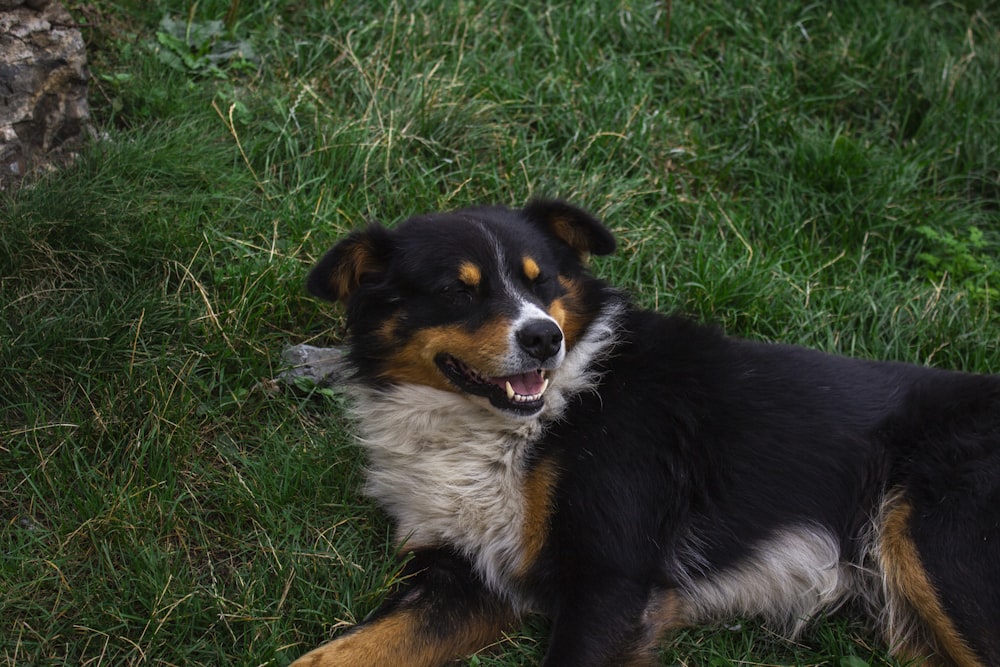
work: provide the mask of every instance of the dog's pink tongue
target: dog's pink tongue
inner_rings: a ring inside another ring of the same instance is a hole
[[[544,385],[544,379],[541,373],[535,371],[526,373],[492,379],[503,388],[509,382],[515,393],[524,396],[531,396],[542,392]]]

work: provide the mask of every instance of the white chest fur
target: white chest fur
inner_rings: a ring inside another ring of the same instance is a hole
[[[446,544],[457,549],[472,561],[483,580],[497,592],[510,592],[509,579],[523,564],[525,513],[524,487],[532,448],[548,422],[562,415],[570,395],[592,388],[597,379],[591,370],[593,361],[613,347],[621,305],[613,302],[568,353],[561,367],[553,373],[543,412],[530,420],[502,414],[489,407],[485,400],[419,385],[399,385],[382,390],[358,387],[354,409],[369,462],[366,492],[378,501],[396,522],[398,541],[412,548]]]
[[[520,565],[524,508],[522,491],[530,445],[542,428],[538,420],[517,422],[474,404],[463,396],[418,385],[401,385],[384,392],[364,392],[356,406],[361,428],[360,436],[369,458],[366,492],[378,501],[396,522],[398,540],[411,547],[450,544],[474,562],[481,576],[495,590],[504,590],[502,583]]]

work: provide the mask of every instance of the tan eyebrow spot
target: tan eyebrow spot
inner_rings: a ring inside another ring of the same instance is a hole
[[[478,286],[481,280],[481,271],[479,267],[471,262],[466,261],[461,264],[459,268],[459,272],[458,276],[460,281],[469,286],[474,287]]]
[[[530,280],[536,279],[540,273],[540,269],[536,261],[529,256],[525,256],[522,260],[523,271],[526,277]]]

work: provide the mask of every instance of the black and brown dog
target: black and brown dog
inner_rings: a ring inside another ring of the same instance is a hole
[[[437,665],[487,646],[528,611],[552,618],[545,666],[655,665],[657,643],[673,628],[757,614],[793,633],[816,614],[850,600],[869,610],[893,652],[931,665],[1000,666],[1000,377],[949,372],[911,365],[850,359],[796,347],[728,338],[708,327],[641,309],[586,269],[588,256],[612,253],[615,239],[594,216],[561,201],[534,201],[522,209],[486,207],[415,217],[390,230],[376,225],[348,236],[325,255],[307,279],[313,295],[346,303],[355,414],[369,463],[367,489],[394,521],[401,554],[408,555],[398,589],[364,622],[294,664],[351,667]]]

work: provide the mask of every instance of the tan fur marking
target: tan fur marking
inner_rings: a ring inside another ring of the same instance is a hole
[[[540,268],[535,260],[529,256],[522,257],[522,268],[525,276],[530,280],[535,280],[540,274]]]
[[[565,332],[565,323],[567,315],[563,299],[559,298],[552,302],[549,307],[548,313]]]
[[[571,280],[563,276],[559,276],[559,282],[566,291],[565,295],[553,301],[549,308],[549,313],[561,328],[568,348],[574,345],[587,324],[586,318],[578,311],[579,295],[579,286]]]
[[[398,324],[398,316],[394,315],[381,324],[376,331],[375,335],[387,345],[391,345],[395,337]]]
[[[672,589],[652,594],[643,614],[643,625],[652,632],[657,642],[667,632],[690,625],[689,615],[681,597],[676,590]]]
[[[514,619],[478,615],[456,620],[456,626],[450,634],[442,636],[431,636],[421,622],[421,614],[430,613],[425,609],[395,612],[370,624],[364,625],[345,635],[304,655],[293,663],[291,667],[396,667],[402,665],[417,667],[434,667],[475,652],[492,642]]]
[[[576,251],[581,262],[585,264],[588,263],[590,257],[589,246],[589,242],[585,234],[581,234],[573,220],[563,217],[553,217],[550,222],[552,232]]]
[[[350,294],[360,283],[362,276],[368,273],[382,270],[381,265],[376,261],[374,251],[366,240],[360,240],[349,248],[348,255],[337,266],[335,270],[329,277],[329,282],[339,301],[346,301]]]
[[[419,384],[454,392],[459,391],[442,375],[434,360],[441,352],[452,355],[485,375],[503,375],[501,363],[508,350],[508,335],[511,324],[504,318],[487,323],[473,332],[460,325],[441,326],[418,331],[411,340],[393,354],[384,373],[387,378],[397,382]]]
[[[552,498],[559,476],[554,462],[550,458],[539,462],[529,473],[523,485],[524,515],[522,530],[522,558],[521,566],[522,575],[535,562],[548,537],[550,516],[552,511]]]
[[[689,614],[680,595],[673,589],[660,592],[654,592],[650,597],[641,619],[642,625],[642,632],[635,644],[627,654],[619,657],[616,663],[628,667],[652,667],[659,664],[657,653],[658,646],[668,632],[690,625]]]
[[[476,287],[480,284],[482,276],[480,268],[471,262],[467,261],[461,264],[459,268],[459,280],[470,287]]]
[[[912,508],[906,500],[902,499],[887,511],[882,528],[882,565],[889,588],[899,593],[913,608],[930,630],[938,647],[950,656],[956,667],[984,667],[964,641],[943,609],[933,585],[927,575],[909,532],[909,524]],[[916,657],[925,657],[929,647],[905,645],[899,649]]]

